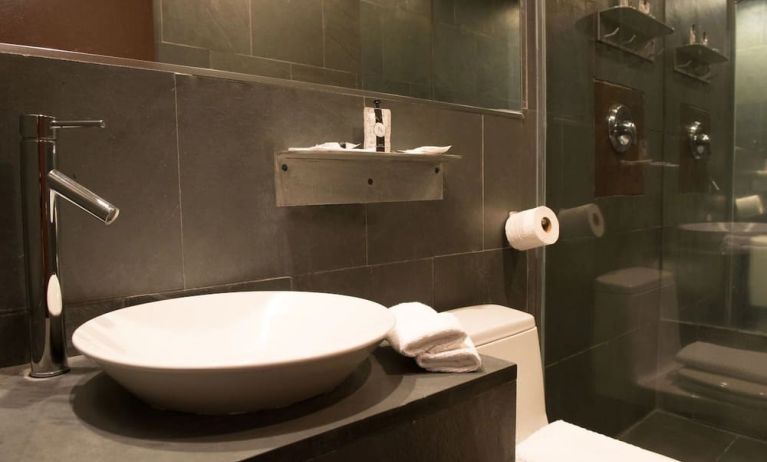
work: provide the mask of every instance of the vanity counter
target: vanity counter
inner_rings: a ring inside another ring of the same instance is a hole
[[[482,371],[468,374],[428,373],[416,367],[413,361],[398,355],[388,348],[380,348],[333,392],[282,409],[230,416],[203,416],[156,410],[140,401],[109,378],[91,361],[83,357],[70,358],[71,373],[52,379],[35,380],[25,377],[26,367],[0,369],[0,461],[78,461],[103,460],[111,462],[148,460],[157,461],[296,461],[307,460],[327,462],[364,458],[366,462],[392,460],[400,462],[423,460],[513,460],[514,440],[516,365],[484,355]]]

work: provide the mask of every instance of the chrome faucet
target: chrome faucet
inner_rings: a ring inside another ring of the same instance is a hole
[[[60,121],[49,115],[25,114],[20,117],[21,149],[21,184],[25,250],[26,282],[30,322],[31,376],[37,378],[53,377],[68,372],[66,340],[58,255],[58,196],[66,199],[105,223],[110,224],[118,217],[119,209],[56,169],[57,163],[56,142],[58,129],[94,127],[103,128],[105,123],[100,120]]]

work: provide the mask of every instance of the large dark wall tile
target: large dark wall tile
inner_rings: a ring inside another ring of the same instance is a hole
[[[434,306],[438,311],[479,304],[499,304],[525,310],[524,290],[526,278],[526,267],[524,255],[512,250],[494,250],[482,252],[440,257],[434,259]]]
[[[191,77],[179,77],[179,134],[181,158],[181,194],[184,213],[184,246],[187,283],[190,287],[355,266],[365,264],[365,208],[357,205],[277,208],[275,204],[273,154],[288,147],[312,145],[322,140],[354,139],[361,121],[362,99],[286,88]]]
[[[333,293],[366,298],[377,302],[385,306],[392,306],[400,303],[417,301],[429,305],[433,305],[433,259],[411,261],[314,273],[298,276],[296,280],[296,290]]]
[[[362,28],[360,26],[360,8],[363,3],[358,0],[324,0],[323,5],[324,35],[324,65],[330,68],[357,73],[360,69],[360,37]]]
[[[0,313],[0,339],[2,339],[2,348],[0,348],[0,367],[23,363],[29,359],[28,332],[29,327],[27,313],[24,311],[15,311],[17,312]]]
[[[323,65],[323,27],[322,0],[285,0],[281,1],[265,0],[251,0],[252,42],[252,55],[320,66]]]
[[[249,6],[249,0],[228,0],[210,1],[160,0],[162,4],[162,41],[207,48],[213,50],[228,51],[238,53],[249,53],[251,49]]]
[[[73,130],[60,133],[58,143],[59,168],[119,207],[122,213],[113,225],[107,227],[61,199],[60,250],[64,301],[81,301],[182,288],[180,217],[178,206],[178,179],[173,76],[165,73],[8,55],[1,55],[0,68],[6,77],[0,85],[0,97],[3,101],[0,143],[4,163],[18,172],[18,116],[23,113],[48,113],[63,119],[104,118],[107,128],[100,130]],[[12,193],[18,201],[18,191]]]
[[[368,205],[368,256],[370,264],[481,250],[482,244],[481,143],[481,115],[448,110],[416,104],[384,101],[383,106],[392,109],[392,146],[394,150],[426,145],[452,145],[451,152],[462,155],[462,159],[446,165],[445,198],[441,201],[432,201]]]
[[[505,237],[505,223],[510,211],[521,211],[535,206],[535,183],[537,164],[535,152],[530,145],[530,132],[534,125],[527,120],[520,120],[490,116],[483,116],[483,144],[484,150],[483,167],[484,189],[484,248],[489,249],[509,246]]]

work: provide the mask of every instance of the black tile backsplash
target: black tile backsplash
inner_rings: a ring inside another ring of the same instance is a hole
[[[126,306],[173,297],[232,290],[316,290],[361,296],[389,305],[407,301],[421,301],[445,309],[468,303],[495,302],[525,309],[528,262],[524,254],[504,247],[500,232],[506,211],[533,205],[535,185],[535,147],[530,143],[533,124],[515,116],[490,115],[428,103],[383,101],[393,114],[393,148],[399,149],[421,145],[449,145],[465,158],[447,167],[445,200],[407,203],[276,208],[272,156],[276,150],[328,141],[362,139],[362,110],[371,99],[309,88],[228,80],[112,66],[0,54],[0,99],[6,102],[0,110],[0,174],[3,178],[0,217],[5,217],[0,257],[0,337],[4,341],[0,366],[25,361],[27,339],[18,168],[18,115],[28,111],[73,118],[104,117],[107,129],[61,133],[59,142],[60,168],[115,203],[122,211],[118,220],[108,228],[66,204],[62,205],[62,276],[69,332],[92,317]],[[210,55],[233,66],[258,65],[233,45]],[[198,40],[222,40],[237,31]],[[477,262],[469,268],[460,263],[464,260]],[[199,20],[209,20],[209,13],[200,14]]]

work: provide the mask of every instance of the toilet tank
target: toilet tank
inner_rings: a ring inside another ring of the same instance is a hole
[[[545,407],[545,400],[541,358],[538,333],[533,316],[521,311],[498,305],[478,305],[455,309],[448,312],[456,316],[475,344],[481,354],[516,363],[517,367],[516,422],[516,443],[520,442],[537,430],[548,424]]]

